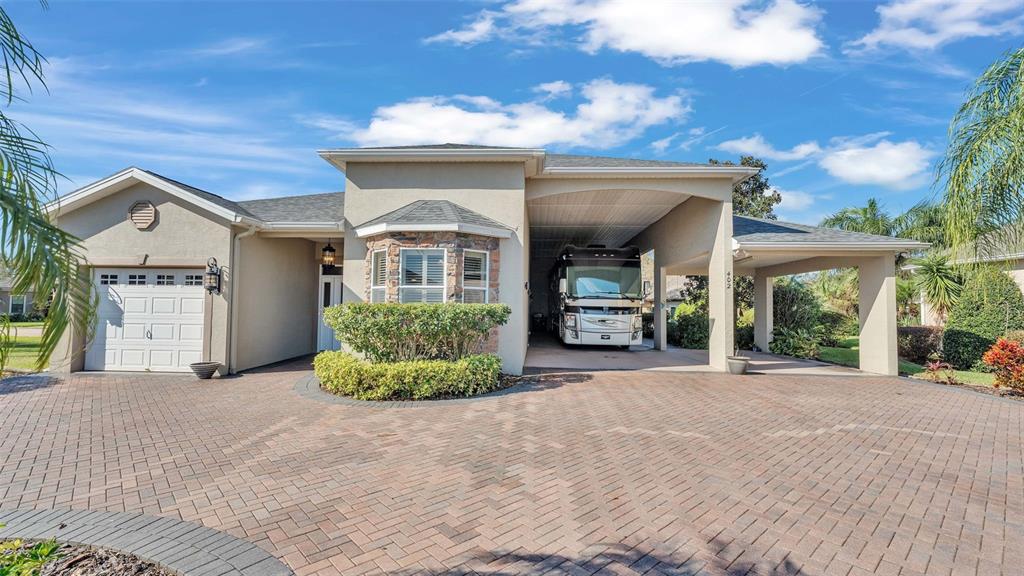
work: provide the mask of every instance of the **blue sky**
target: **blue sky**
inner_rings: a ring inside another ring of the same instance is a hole
[[[1002,53],[1020,45],[1024,31],[1024,0],[849,2],[810,3],[787,0],[640,3],[633,0],[514,0],[509,2],[121,3],[52,2],[45,11],[34,1],[4,5],[19,27],[47,57],[48,94],[36,90],[10,112],[51,144],[65,192],[134,164],[238,200],[342,189],[343,176],[315,155],[319,148],[435,142],[462,142],[543,147],[551,151],[680,160],[735,159],[747,152],[767,160],[771,184],[783,192],[782,218],[813,223],[838,208],[878,197],[889,210],[902,210],[931,195],[934,164],[944,148],[947,125],[973,78]]]

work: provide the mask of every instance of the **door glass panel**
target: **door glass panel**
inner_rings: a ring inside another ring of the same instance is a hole
[[[322,288],[322,306],[325,308],[331,305],[331,282],[324,282]]]

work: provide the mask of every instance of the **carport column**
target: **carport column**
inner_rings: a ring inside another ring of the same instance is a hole
[[[709,363],[713,368],[723,371],[727,370],[727,357],[734,352],[734,301],[733,294],[734,288],[732,242],[732,201],[722,201],[718,211],[714,245],[711,252],[708,272],[709,300],[709,323],[710,327],[709,350]]]
[[[659,260],[657,249],[655,249],[654,259],[654,288],[653,307],[654,329],[654,348],[660,350],[667,350],[667,319],[665,302],[666,300],[665,292],[666,288],[666,269]]]
[[[863,260],[858,268],[859,276],[859,300],[860,344],[859,357],[861,370],[874,373],[898,376],[897,340],[897,316],[895,262],[895,255],[888,254],[883,256]]]
[[[769,345],[772,339],[773,327],[773,278],[756,271],[753,278],[754,286],[754,342],[759,349],[766,352],[770,350]]]

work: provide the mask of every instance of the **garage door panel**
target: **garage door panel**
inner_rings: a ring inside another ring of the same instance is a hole
[[[163,342],[176,340],[175,329],[175,325],[171,324],[152,324],[150,330],[150,338],[154,341],[159,341]]]
[[[202,314],[204,305],[202,297],[196,298],[190,298],[184,297],[181,298],[180,307],[182,314]]]
[[[176,313],[177,303],[178,299],[174,297],[152,297],[152,310],[153,314],[172,314]]]
[[[183,324],[179,326],[179,340],[183,342],[196,342],[201,343],[203,336],[203,326],[200,324]]]
[[[178,368],[187,369],[189,365],[201,361],[201,351],[197,350],[181,350],[177,353],[179,354]]]
[[[187,371],[189,363],[201,361],[204,335],[204,293],[201,286],[184,285],[186,275],[201,275],[202,270],[142,269],[97,269],[94,279],[101,297],[95,337],[86,355],[85,368],[89,370],[116,370]],[[126,284],[131,277],[134,284]]]

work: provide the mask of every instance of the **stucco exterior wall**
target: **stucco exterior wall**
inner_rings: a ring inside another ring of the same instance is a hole
[[[500,222],[514,231],[511,238],[501,240],[499,246],[501,257],[498,282],[501,287],[499,301],[508,304],[513,311],[509,323],[500,328],[498,352],[503,361],[503,370],[515,374],[521,373],[525,357],[528,334],[528,304],[527,300],[528,260],[526,228],[525,176],[522,163],[348,163],[346,171],[345,215],[347,229],[344,247],[343,301],[365,301],[366,241],[355,236],[354,227],[415,201],[427,199],[448,200]]]
[[[316,340],[318,284],[318,260],[314,242],[302,239],[276,238],[262,238],[259,234],[239,239],[239,249],[236,255],[238,283],[236,289],[236,360],[233,370],[243,370],[316,352]]]
[[[225,270],[222,294],[210,297],[205,302],[209,308],[209,347],[211,360],[227,363],[229,335],[228,309],[231,284],[230,264],[232,231],[230,223],[149,185],[141,183],[84,206],[59,218],[56,223],[63,229],[81,239],[88,263],[93,266],[203,267],[210,256],[215,257]],[[50,362],[54,370],[81,370],[84,364],[85,332],[81,326],[67,333]],[[157,220],[149,229],[140,230],[126,217],[129,209],[136,201],[152,201],[157,211]]]

